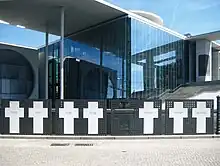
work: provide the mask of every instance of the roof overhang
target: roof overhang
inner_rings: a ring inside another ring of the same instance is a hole
[[[217,50],[220,51],[220,43],[219,43],[215,41],[220,40],[220,31],[215,31],[213,32],[208,33],[192,36],[187,39],[188,40],[192,41],[201,40],[207,40],[212,42],[212,47]]]
[[[11,44],[11,43],[0,42],[0,47],[2,45],[12,47],[22,48],[34,50],[39,50],[37,48],[24,46],[22,45]]]
[[[13,25],[20,25],[30,29],[42,32],[46,32],[48,30],[49,34],[60,35],[61,11],[61,7],[65,7],[65,36],[72,34],[92,26],[120,17],[127,15],[127,13],[122,10],[117,9],[114,5],[110,5],[102,0],[0,0],[0,19]]]
[[[220,40],[220,31],[215,31],[213,32],[207,33],[193,36],[188,39],[191,40],[205,40],[203,39],[207,40],[212,41]]]
[[[215,50],[220,51],[220,43],[218,43],[214,41],[212,42],[212,46]]]

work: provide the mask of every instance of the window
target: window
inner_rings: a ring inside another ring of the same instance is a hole
[[[199,55],[198,59],[199,57],[199,76],[205,76],[210,74],[210,71],[208,65],[209,67],[209,55]]]

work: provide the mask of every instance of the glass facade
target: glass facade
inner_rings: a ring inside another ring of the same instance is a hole
[[[131,18],[131,87],[132,97],[136,98],[139,97],[141,98],[156,97],[167,90],[176,88],[179,85],[184,83],[183,63],[184,63],[183,56],[184,58],[184,40],[181,39],[169,33],[154,27],[142,22],[135,19]]]
[[[126,93],[127,81],[127,76],[126,67],[128,63],[127,48],[127,42],[126,42],[128,34],[128,17],[124,17],[108,23],[68,37],[64,40],[64,53],[65,59],[64,63],[65,77],[65,98],[75,98],[94,99],[117,98],[126,98],[128,94]],[[60,47],[59,42],[49,45],[49,98],[55,99],[59,97],[59,48]],[[45,52],[44,47],[39,50],[41,54]]]
[[[0,59],[0,99],[25,99],[29,97],[30,97],[32,90],[33,92],[34,82],[34,73],[31,66],[24,56],[19,53],[15,51],[6,49],[1,49],[0,51],[0,55],[2,55]]]
[[[64,51],[65,57],[64,65],[65,75],[65,98],[70,99],[76,98],[91,99],[126,98],[141,98],[156,97],[165,91],[176,87],[184,82],[183,64],[184,50],[184,41],[181,39],[164,31],[135,19],[128,16],[126,16],[73,35],[65,38],[65,47]],[[59,42],[49,45],[49,98],[59,98]],[[44,53],[44,47],[39,51]]]

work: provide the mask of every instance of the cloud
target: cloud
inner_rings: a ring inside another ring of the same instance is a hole
[[[179,7],[181,3],[181,0],[179,0],[175,6],[172,14],[172,19],[169,27],[172,28],[174,23],[175,23],[176,17],[177,12]]]
[[[198,11],[205,10],[220,6],[220,1],[216,2],[218,1],[214,1],[210,2],[211,1],[206,1],[206,3],[202,2],[204,3],[194,2],[190,3],[189,6],[190,11],[191,10]]]

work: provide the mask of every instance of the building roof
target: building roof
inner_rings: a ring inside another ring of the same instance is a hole
[[[206,34],[201,34],[193,36],[191,36],[187,39],[192,41],[201,40],[207,40],[212,41],[213,48],[215,48],[215,49],[220,51],[220,43],[219,43],[215,41],[220,40],[220,31],[213,31],[215,32],[204,33]]]
[[[0,19],[13,25],[20,25],[24,26],[29,29],[45,32],[46,30],[46,26],[48,26],[48,31],[52,34],[56,35],[60,35],[60,26],[61,18],[60,14],[62,5],[65,9],[65,36],[91,26],[95,25],[99,23],[119,17],[125,15],[125,13],[110,6],[104,5],[101,1],[93,0],[5,0],[0,2]]]
[[[177,36],[181,38],[185,38],[184,36],[176,32],[164,27],[157,24],[141,16],[111,4],[102,0],[0,0],[0,20],[7,22],[13,25],[20,25],[26,27],[26,28],[43,32],[46,32],[48,26],[48,33],[60,36],[60,21],[61,23],[60,15],[60,8],[63,7],[65,8],[65,36],[67,36],[96,25],[110,20],[128,15],[141,21],[147,23],[171,34]]]
[[[31,47],[20,45],[13,44],[2,42],[0,42],[0,45],[2,45],[14,47],[18,47],[28,49],[34,50],[38,50],[38,48]]]
[[[220,51],[220,43],[218,43],[214,41],[212,41],[213,48],[214,48],[219,51]]]
[[[163,19],[159,16],[151,12],[149,12],[138,10],[131,10],[131,12],[132,12],[143,17],[152,21],[158,24],[163,26]]]
[[[211,41],[213,41],[220,40],[220,31],[213,31],[215,32],[211,32],[203,34],[197,35],[190,37],[190,40],[199,40],[202,39],[200,40],[205,39]]]

